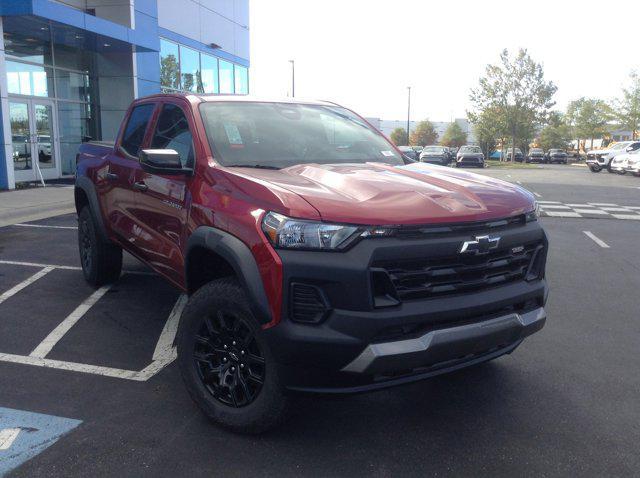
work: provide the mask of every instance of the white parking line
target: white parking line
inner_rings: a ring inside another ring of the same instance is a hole
[[[124,379],[141,381],[145,381],[154,375],[143,371],[136,371],[119,369],[108,367],[70,362],[20,355],[0,353],[0,361],[19,364],[38,366],[42,367],[86,373]]]
[[[33,267],[44,268],[49,267],[53,269],[72,270],[78,271],[83,269],[80,267],[74,266],[58,265],[46,264],[34,263],[18,261],[0,260],[0,264],[11,265],[23,266],[28,267]],[[122,275],[126,274],[143,275],[152,276],[156,273],[149,271],[143,271],[123,270]]]
[[[609,203],[589,203],[590,205],[597,206],[603,206],[614,207],[618,207],[618,205],[617,204]]]
[[[176,335],[179,322],[181,316],[188,299],[187,294],[182,294],[177,300],[163,329],[155,348],[153,355],[153,361],[164,360],[171,358],[175,358],[175,348],[173,344]]]
[[[83,302],[66,318],[31,352],[30,356],[36,358],[45,358],[57,343],[104,294],[108,291],[111,286],[107,285],[97,290]]]
[[[574,218],[583,217],[579,214],[574,212],[562,211],[556,211],[558,212],[552,211],[545,211],[545,215],[552,217],[572,217]]]
[[[588,231],[583,231],[584,234],[591,239],[602,248],[610,248],[610,246],[606,243],[593,234],[592,232]]]
[[[47,266],[41,270],[13,287],[0,295],[0,303],[5,301],[26,287],[33,283],[53,270],[55,268]]]
[[[614,212],[632,212],[631,210],[625,207],[602,207],[601,209],[605,211]]]
[[[567,203],[566,205],[572,207],[577,207],[590,208],[595,207],[589,204],[575,203],[571,204]]]
[[[640,215],[632,214],[611,214],[611,216],[617,219],[634,220],[640,220]]]
[[[543,196],[538,193],[534,191],[533,194],[537,197],[539,198]]]
[[[13,265],[29,267],[47,268],[48,267],[55,269],[72,270],[81,270],[81,267],[59,265],[45,264],[35,263],[16,261],[0,260],[0,264]]]
[[[601,210],[597,209],[584,209],[574,208],[574,212],[582,214],[603,215],[608,215],[610,214],[606,211]]]
[[[31,224],[18,223],[12,225],[15,226],[23,227],[42,228],[63,229],[67,229],[76,230],[79,228],[76,226],[65,226],[47,225]]]

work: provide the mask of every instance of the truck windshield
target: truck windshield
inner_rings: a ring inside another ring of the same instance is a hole
[[[254,102],[209,102],[200,104],[200,110],[211,149],[217,161],[224,166],[242,166],[264,168],[282,168],[298,164],[317,163],[349,163],[382,162],[394,165],[404,165],[402,158],[388,141],[363,121],[360,117],[341,107],[324,105]]]

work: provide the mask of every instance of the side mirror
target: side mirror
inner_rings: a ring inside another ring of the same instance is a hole
[[[143,170],[150,173],[157,174],[173,175],[186,174],[191,172],[191,170],[183,168],[180,159],[179,153],[172,149],[145,149],[140,151],[139,156],[139,161]]]

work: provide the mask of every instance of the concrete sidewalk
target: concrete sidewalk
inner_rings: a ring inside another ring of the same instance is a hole
[[[40,187],[13,191],[0,192],[0,227],[13,224],[37,220],[74,212],[74,187],[70,185],[49,185],[44,188]]]

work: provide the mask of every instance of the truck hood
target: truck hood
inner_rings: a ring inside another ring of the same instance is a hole
[[[515,185],[488,177],[448,168],[417,163],[401,166],[393,166],[380,163],[359,164],[311,164],[299,165],[279,170],[270,170],[247,168],[232,168],[247,179],[251,177],[297,195],[314,207],[324,221],[355,224],[386,225],[449,223],[486,220],[507,217],[531,211],[536,201],[529,192]]]

